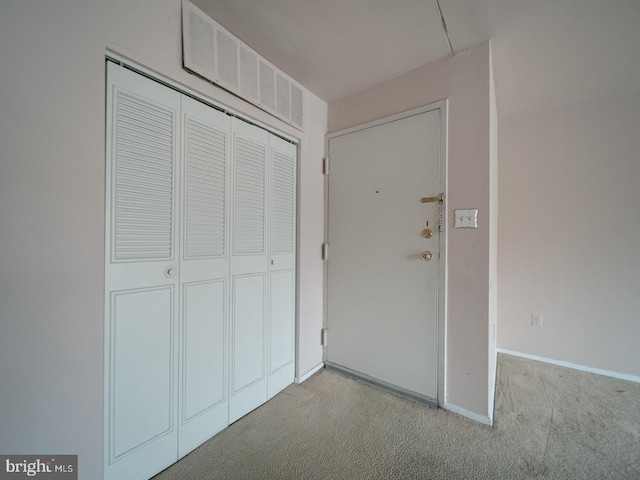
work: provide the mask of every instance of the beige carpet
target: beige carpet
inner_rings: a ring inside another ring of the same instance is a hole
[[[486,427],[446,411],[431,409],[330,371],[321,371],[301,385],[292,385],[266,404],[238,421],[180,461],[154,478],[158,480],[257,479],[536,479],[640,479],[640,384],[633,383],[508,356],[500,354],[494,428]]]

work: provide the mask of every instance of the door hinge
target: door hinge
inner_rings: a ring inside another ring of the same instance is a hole
[[[328,344],[328,328],[323,328],[321,331],[321,342],[322,346],[326,347]]]
[[[323,173],[324,175],[328,175],[330,172],[330,160],[328,156],[323,158]]]
[[[322,248],[322,258],[325,262],[326,261],[328,260],[329,250],[329,244],[327,243],[323,243]]]

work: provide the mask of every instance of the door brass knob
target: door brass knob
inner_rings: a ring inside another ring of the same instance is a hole
[[[427,239],[432,237],[433,235],[433,233],[431,229],[427,228],[422,231],[422,236]]]
[[[433,256],[431,252],[429,251],[425,251],[423,252],[422,252],[421,256],[424,261],[429,261],[431,260]]]

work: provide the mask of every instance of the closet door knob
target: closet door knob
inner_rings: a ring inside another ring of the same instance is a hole
[[[177,268],[173,266],[167,266],[164,271],[164,275],[168,278],[174,278],[177,272]]]

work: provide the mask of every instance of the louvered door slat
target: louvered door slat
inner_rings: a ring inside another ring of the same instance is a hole
[[[255,103],[258,99],[258,62],[257,57],[246,48],[242,46],[240,48],[240,91],[251,100]]]
[[[189,54],[184,57],[191,61],[191,68],[208,78],[215,78],[215,65],[213,52],[215,47],[214,38],[214,28],[207,18],[199,14],[194,10],[190,10],[187,17],[189,28],[187,29],[189,34],[185,47],[189,49]]]
[[[274,150],[272,156],[271,216],[271,253],[292,253],[294,248],[295,240],[295,159]]]
[[[287,120],[291,119],[290,118],[290,81],[278,72],[276,75],[276,112]]]
[[[186,200],[185,213],[186,243],[185,258],[196,258],[224,256],[226,251],[225,239],[226,193],[226,160],[227,138],[226,133],[187,116],[186,129],[186,163],[185,172]]]
[[[234,222],[235,226],[234,243],[234,250],[236,254],[259,254],[265,252],[265,173],[266,147],[237,134],[235,146],[235,192],[234,197],[235,207]]]
[[[301,88],[292,83],[291,86],[291,122],[296,126],[303,128],[303,93]]]
[[[259,64],[260,97],[260,102],[268,111],[275,111],[276,104],[275,101],[275,71],[269,66],[261,61]]]
[[[115,98],[115,143],[113,209],[113,261],[120,261],[169,259],[173,257],[173,189],[175,140],[174,135],[175,112],[133,95],[120,91]]]
[[[238,89],[238,46],[236,40],[231,37],[220,30],[216,30],[217,71],[219,79],[223,82],[228,84],[236,90]]]

